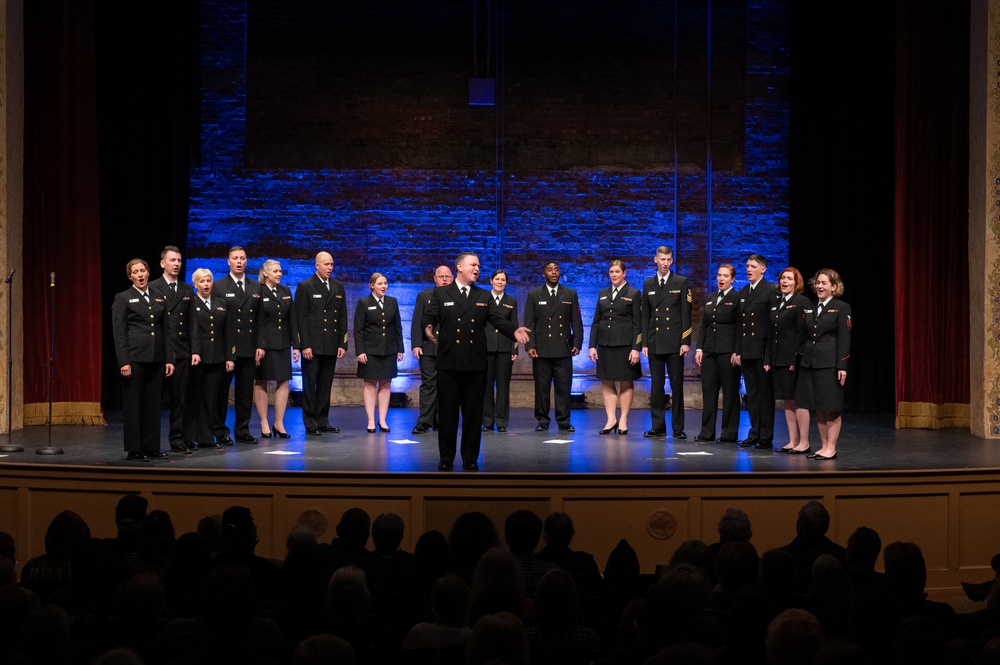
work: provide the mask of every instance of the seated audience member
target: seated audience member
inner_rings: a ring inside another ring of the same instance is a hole
[[[531,646],[533,663],[562,662],[590,662],[601,651],[602,645],[599,637],[593,630],[579,623],[579,599],[574,581],[568,573],[559,568],[546,574],[539,585],[535,605],[535,624],[527,630],[527,638]]]
[[[21,659],[15,662],[19,665],[70,665],[73,661],[75,646],[71,636],[71,626],[69,618],[61,607],[50,605],[30,613],[23,621],[21,635]]]
[[[719,541],[708,546],[713,556],[717,556],[722,546],[730,542],[750,542],[752,535],[750,520],[746,513],[741,509],[730,507],[725,512],[719,521],[717,528],[719,535]]]
[[[469,512],[459,516],[453,524],[449,534],[448,541],[450,560],[450,571],[460,575],[471,587],[472,575],[482,555],[491,548],[498,547],[500,543],[496,528],[488,516],[480,512]]]
[[[504,526],[504,540],[510,552],[517,561],[520,567],[522,578],[522,589],[527,597],[533,598],[539,582],[546,573],[558,567],[554,564],[537,557],[534,553],[538,546],[541,537],[543,526],[542,520],[533,512],[529,510],[518,510],[513,512],[506,518]]]
[[[652,581],[652,576],[648,576],[644,579],[641,573],[640,561],[635,551],[625,539],[621,539],[609,555],[604,571],[603,578],[605,587],[608,593],[608,601],[604,615],[606,620],[617,621],[626,605],[642,596],[648,586]]]
[[[470,620],[473,624],[481,617],[487,614],[494,614],[501,611],[506,611],[520,618],[524,617],[525,601],[521,587],[521,573],[514,556],[499,546],[490,549],[481,556],[473,575],[470,596]]]
[[[28,561],[22,568],[20,584],[38,595],[43,604],[47,602],[50,595],[59,588],[70,585],[73,581],[72,568],[72,560],[77,548],[91,537],[89,526],[79,514],[69,510],[65,510],[54,517],[47,528],[44,541],[45,553]]]
[[[488,663],[503,663],[507,665],[529,665],[530,652],[524,626],[520,619],[506,611],[484,616],[477,621],[465,649],[465,665],[484,665]]]
[[[813,566],[809,597],[811,602],[810,611],[819,619],[828,640],[849,636],[848,621],[851,595],[853,591],[853,585],[844,564],[831,555],[820,555]]]
[[[573,522],[570,516],[563,512],[553,512],[548,515],[543,524],[543,538],[546,546],[536,555],[540,558],[556,565],[570,574],[576,583],[580,596],[598,596],[603,594],[603,581],[593,555],[583,551],[574,551],[569,546],[575,534]]]
[[[635,623],[637,631],[635,654],[640,663],[668,646],[688,642],[694,642],[707,645],[714,650],[722,645],[721,627],[715,619],[706,615],[704,610],[712,587],[700,569],[687,563],[681,563],[670,568],[657,583],[648,589],[636,614]]]
[[[735,541],[723,545],[716,560],[716,566],[718,574],[718,583],[707,600],[706,606],[716,611],[729,612],[736,594],[744,588],[748,586],[757,584],[758,578],[759,558],[755,548],[749,542]]]
[[[286,556],[281,572],[280,594],[267,605],[272,611],[272,616],[290,644],[293,648],[309,636],[329,632],[331,628],[329,613],[327,609],[327,591],[334,568],[326,547],[315,543],[303,542],[293,547]]]
[[[206,516],[200,519],[197,526],[197,532],[203,536],[208,544],[210,553],[214,556],[223,551],[222,530],[222,515],[216,514]]]
[[[895,662],[910,665],[936,665],[949,662],[948,655],[948,641],[941,627],[929,618],[920,616],[912,616],[901,621],[892,639],[893,650],[895,654]]]
[[[216,566],[220,563],[240,563],[250,570],[253,580],[253,587],[259,601],[263,603],[274,597],[277,593],[280,582],[280,566],[273,560],[256,555],[255,550],[259,541],[256,525],[249,509],[241,506],[233,506],[225,510],[222,517],[222,529],[223,551],[213,560]]]
[[[16,566],[17,561],[16,556],[16,546],[13,536],[5,532],[0,531],[0,557],[9,561],[12,566]]]
[[[115,523],[117,530],[115,538],[111,539],[105,539],[105,545],[112,554],[123,554],[131,552],[137,552],[142,548],[140,529],[147,515],[148,505],[148,500],[138,494],[130,493],[121,497],[117,504],[115,511]]]
[[[305,524],[299,524],[292,528],[286,538],[286,555],[292,551],[297,545],[304,544],[316,545],[318,542],[315,532],[312,527]]]
[[[925,562],[918,545],[906,542],[894,542],[886,547],[883,555],[887,589],[901,603],[901,617],[920,616],[928,618],[940,627],[948,640],[952,639],[958,635],[958,617],[949,604],[927,600],[925,589],[927,575]]]
[[[806,503],[799,511],[796,526],[796,537],[788,544],[780,548],[790,554],[795,561],[797,574],[797,592],[804,594],[809,590],[812,567],[816,559],[823,554],[830,554],[843,563],[845,559],[845,548],[831,541],[826,535],[831,519],[823,503],[813,500]]]
[[[441,531],[432,530],[424,533],[419,537],[414,547],[414,556],[413,567],[407,586],[408,590],[415,592],[425,592],[429,593],[436,580],[448,573],[450,566],[450,553],[447,539]]]
[[[330,633],[346,640],[358,655],[368,655],[385,641],[385,637],[370,620],[370,614],[373,602],[365,577],[364,571],[352,564],[337,569],[330,578],[326,598],[331,624]],[[365,656],[361,656],[362,661],[366,660]]]
[[[877,572],[875,568],[881,549],[881,540],[877,531],[860,525],[851,535],[848,539],[845,555],[845,563],[855,588],[868,584],[885,585],[884,574]]]
[[[166,593],[166,607],[173,617],[194,618],[205,611],[205,585],[211,569],[211,557],[207,540],[200,534],[193,531],[178,537],[171,552],[169,565],[164,576],[164,585]]]
[[[343,513],[336,529],[337,536],[330,542],[330,552],[335,569],[350,565],[357,567],[365,573],[366,582],[370,591],[375,597],[380,598],[388,591],[391,583],[388,569],[367,547],[371,532],[371,522],[369,514],[363,509],[355,507],[347,510]]]
[[[448,574],[437,580],[434,585],[431,597],[431,608],[434,621],[415,624],[405,639],[402,649],[432,649],[436,650],[451,644],[465,644],[473,632],[468,623],[469,588],[461,578],[454,574]]]
[[[826,642],[822,627],[817,618],[808,612],[798,609],[789,609],[780,614],[768,625],[765,646],[766,654],[769,665],[801,665],[812,662],[816,655]]]
[[[295,649],[292,660],[292,665],[356,665],[357,659],[354,650],[348,642],[336,636],[327,634],[313,636],[305,640]]]
[[[760,559],[758,571],[758,585],[766,592],[771,608],[770,613],[772,618],[784,610],[794,608],[809,609],[809,600],[796,592],[796,576],[795,563],[790,554],[782,550],[772,549],[764,553]]]
[[[670,558],[667,569],[671,568],[681,563],[686,563],[696,567],[701,571],[710,584],[714,587],[717,582],[717,568],[715,558],[708,546],[701,540],[688,540],[681,543]]]
[[[405,524],[401,516],[391,512],[378,515],[372,524],[371,537],[374,548],[374,554],[390,572],[393,578],[393,587],[398,588],[399,581],[407,577],[413,564],[413,554],[400,548],[405,535]]]
[[[816,655],[813,665],[873,665],[873,662],[866,652],[859,646],[850,642],[838,641],[828,641]]]

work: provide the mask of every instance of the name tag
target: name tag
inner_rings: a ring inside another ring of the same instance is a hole
[[[740,301],[741,303],[745,303],[747,301],[743,298],[741,298]]]
[[[631,302],[634,300],[632,298],[621,296],[622,301]]]
[[[377,308],[377,306],[370,306],[366,309],[371,310],[376,310]]]
[[[474,304],[478,307],[488,307],[488,303],[478,302]]]
[[[236,294],[234,293],[226,293],[225,296],[227,298],[231,298],[236,297]]]
[[[828,309],[827,312],[834,313],[836,313],[840,310],[836,309]]]
[[[132,303],[136,303],[140,302],[140,299],[136,298],[135,299],[131,299],[127,302]]]
[[[320,294],[313,294],[312,298],[313,297],[315,299],[321,299],[323,296]]]
[[[656,291],[651,291],[647,292],[647,295],[651,296],[656,294]]]
[[[187,301],[191,300],[189,296],[185,296],[181,298],[183,299],[181,300]]]
[[[339,294],[336,294],[335,297],[338,298],[343,298],[343,296]]]
[[[538,304],[541,305],[547,305],[547,301],[539,301]]]
[[[221,306],[216,306],[216,311],[224,312],[225,311],[225,307]]]
[[[509,309],[513,309],[513,306],[508,304],[503,304],[502,306],[505,308]]]
[[[270,302],[270,299],[268,297],[264,297],[263,300],[263,302]]]
[[[454,305],[454,302],[452,301],[448,301],[450,302],[444,302],[443,305],[445,307],[449,307]]]
[[[805,313],[809,314],[813,313],[814,310],[810,309],[805,309],[804,312]]]
[[[771,311],[775,311],[779,308],[777,306],[773,306],[772,308],[771,306]]]
[[[572,305],[572,301],[562,301],[562,304],[568,305]]]
[[[608,298],[608,296],[603,296],[598,299],[600,300],[607,300]]]
[[[681,290],[677,289],[679,290],[671,290],[667,293],[674,294],[680,294],[681,292]]]

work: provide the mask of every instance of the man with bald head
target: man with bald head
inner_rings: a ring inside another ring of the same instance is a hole
[[[427,337],[421,324],[425,306],[432,298],[434,288],[450,285],[454,279],[451,267],[442,264],[436,268],[434,275],[434,287],[422,291],[418,294],[412,315],[411,328],[411,347],[414,357],[419,360],[421,379],[419,395],[419,411],[418,420],[412,431],[413,434],[423,434],[438,424],[437,410],[437,377],[436,366],[437,354],[436,345]]]
[[[234,246],[229,250],[228,257],[229,273],[224,277],[213,282],[212,297],[226,300],[227,322],[235,328],[234,408],[235,418],[232,439],[227,434],[217,442],[227,445],[233,445],[233,438],[240,443],[257,444],[258,440],[248,431],[253,403],[253,392],[256,375],[256,368],[265,352],[263,348],[263,334],[257,322],[259,308],[262,301],[260,284],[246,275],[247,255],[244,247]],[[219,391],[218,404],[219,411],[224,414],[228,406],[228,388]]]
[[[318,436],[325,432],[338,433],[340,429],[329,424],[330,397],[337,359],[344,357],[348,342],[347,308],[344,288],[342,282],[331,278],[333,267],[333,256],[326,252],[318,252],[315,261],[316,272],[313,276],[300,282],[296,289],[293,312],[297,322],[299,338],[292,345],[300,351],[303,387],[302,417],[307,434]]]

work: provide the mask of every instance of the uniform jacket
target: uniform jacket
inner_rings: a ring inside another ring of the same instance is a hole
[[[234,327],[235,333],[233,340],[237,357],[254,357],[258,348],[264,348],[261,332],[258,322],[260,305],[262,300],[260,283],[244,275],[244,294],[240,295],[236,282],[229,273],[224,278],[214,281],[212,288],[212,298],[219,297],[226,299],[227,319]]]
[[[641,350],[643,337],[641,333],[642,315],[642,295],[639,290],[626,283],[621,288],[613,302],[611,298],[612,287],[605,288],[599,293],[590,330],[589,347],[594,348],[601,346],[628,346],[637,351]]]
[[[146,303],[140,291],[133,286],[115,296],[112,306],[112,329],[118,368],[134,363],[151,362],[165,362],[168,357],[168,345],[172,347],[164,334],[164,325],[167,303],[161,294],[149,289],[150,304]]]
[[[339,348],[348,349],[348,331],[347,304],[343,284],[338,280],[329,278],[329,293],[317,275],[314,274],[309,278],[300,282],[295,290],[294,311],[299,339],[293,346],[298,349],[312,348],[312,354],[336,356]]]
[[[771,327],[769,353],[765,360],[765,364],[773,365],[779,367],[789,367],[795,364],[797,354],[801,353],[804,336],[803,319],[805,310],[811,308],[810,301],[803,294],[794,293],[786,306],[780,306],[784,296],[779,291],[773,299],[771,309]]]
[[[815,316],[815,303],[805,310],[802,324],[804,333],[801,366],[815,368],[831,368],[835,367],[839,370],[847,370],[850,355],[851,319],[851,308],[846,302],[832,297],[820,317]]]
[[[266,350],[283,350],[291,347],[298,336],[293,305],[293,299],[290,288],[282,284],[275,285],[276,297],[270,288],[261,283],[261,304],[258,316],[258,325],[261,331],[262,347]]]
[[[502,334],[493,326],[488,323],[486,329],[487,351],[491,353],[509,353],[513,355],[517,353],[518,345],[516,341],[510,339]],[[502,315],[514,325],[515,329],[519,326],[517,313],[518,305],[516,298],[504,292],[501,297],[499,309]],[[490,299],[493,299],[492,291],[488,291]]]
[[[457,281],[446,286],[434,288],[431,300],[425,307],[422,322],[423,327],[431,325],[439,328],[437,364],[437,369],[454,370],[485,371],[487,366],[486,325],[491,324],[502,334],[512,339],[517,328],[495,305],[489,291],[471,285],[468,297],[463,299]]]
[[[432,297],[435,286],[420,292],[417,296],[411,319],[411,349],[420,347],[424,356],[435,357],[437,354],[437,345],[426,337],[422,323],[425,307]]]
[[[678,353],[681,345],[692,345],[692,295],[686,278],[674,272],[670,272],[665,286],[660,288],[658,274],[645,280],[642,292],[642,325],[643,339],[642,346],[648,347],[648,353],[665,354]]]
[[[370,294],[358,300],[354,318],[355,354],[359,355],[363,353],[373,356],[389,356],[404,352],[404,348],[400,315],[397,299],[387,295],[383,299],[383,309],[379,309],[376,298]]]
[[[201,362],[207,364],[215,364],[236,360],[236,350],[234,342],[235,324],[228,316],[227,302],[225,298],[212,296],[208,307],[206,307],[202,298],[197,294],[192,297],[190,308],[190,316],[192,323],[192,352],[200,355]]]
[[[709,293],[704,306],[699,332],[697,348],[708,354],[732,354],[736,349],[737,325],[738,293],[736,289],[732,288],[716,305],[718,298],[718,290]]]
[[[190,301],[194,295],[194,291],[191,285],[178,280],[176,292],[168,286],[165,278],[161,277],[148,284],[150,292],[156,292],[163,296],[166,303],[166,334],[172,344],[173,361],[184,360],[189,360],[191,355],[191,340]]]
[[[573,348],[582,349],[583,337],[582,318],[577,294],[574,289],[559,284],[555,300],[549,294],[549,288],[547,284],[528,292],[524,315],[524,324],[531,332],[526,348],[536,350],[539,357],[571,357]]]
[[[738,310],[739,322],[736,352],[741,358],[763,360],[767,354],[771,327],[770,312],[775,290],[773,284],[762,278],[751,292],[749,284],[740,289]]]

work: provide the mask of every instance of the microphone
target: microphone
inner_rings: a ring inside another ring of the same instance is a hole
[[[5,280],[5,283],[11,283],[13,278],[16,271],[15,269],[11,269],[7,276]]]
[[[50,282],[49,286],[54,288],[55,284],[55,272],[50,272]]]

